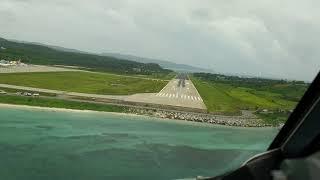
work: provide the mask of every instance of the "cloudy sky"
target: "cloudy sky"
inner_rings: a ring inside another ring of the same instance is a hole
[[[108,52],[120,53],[160,59],[212,69],[218,72],[254,75],[303,80],[311,80],[316,75],[320,68],[320,0],[193,0],[76,0],[0,0],[0,37],[28,41],[38,42],[78,49],[95,53]]]

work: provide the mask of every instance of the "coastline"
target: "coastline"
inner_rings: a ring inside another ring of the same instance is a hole
[[[185,123],[189,125],[199,126],[208,127],[216,127],[235,128],[244,128],[246,127],[228,126],[219,124],[215,124],[203,123],[191,121],[186,121],[174,119],[156,117],[145,115],[120,112],[113,112],[101,111],[89,110],[71,109],[65,108],[45,107],[38,106],[22,105],[10,104],[4,103],[0,103],[0,108],[23,109],[36,110],[52,112],[58,112],[77,113],[92,113],[96,114],[96,113],[100,114],[111,115],[136,117],[151,118],[155,118],[151,120],[160,121],[162,121],[180,123]]]
[[[118,115],[123,115],[134,116],[138,117],[143,115],[132,114],[128,113],[116,112],[98,111],[92,110],[88,110],[72,109],[64,108],[48,107],[38,106],[22,105],[14,104],[0,103],[0,108],[4,107],[5,108],[23,109],[43,110],[47,111],[56,112],[71,112],[76,113],[74,112],[81,113],[102,113]]]
[[[171,116],[172,112],[168,118],[168,116],[164,116],[164,112],[160,113],[158,112],[154,113],[150,113],[150,111],[146,110],[135,111],[115,112],[104,111],[88,110],[75,109],[63,108],[52,107],[36,106],[24,105],[16,104],[0,103],[0,108],[26,109],[37,110],[41,110],[53,112],[62,112],[83,113],[95,113],[113,115],[129,116],[133,117],[154,118],[160,121],[162,120],[171,121],[182,122],[186,122],[198,125],[205,126],[209,127],[213,125],[216,126],[230,127],[243,128],[274,128],[273,126],[259,125],[259,126],[252,124],[241,125],[232,123],[228,123],[228,120],[216,121],[215,122],[209,121],[211,122],[203,121],[197,121],[197,119],[179,119]]]

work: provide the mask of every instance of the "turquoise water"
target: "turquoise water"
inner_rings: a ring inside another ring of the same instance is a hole
[[[181,121],[167,120],[138,116],[131,116],[103,113],[58,112],[43,110],[26,109],[0,108],[0,173],[1,179],[12,180],[44,180],[77,179],[75,180],[125,179],[129,178],[142,180],[147,179],[172,179],[191,178],[199,175],[210,176],[225,172],[238,166],[249,157],[265,150],[277,132],[274,128],[241,128],[218,126]]]

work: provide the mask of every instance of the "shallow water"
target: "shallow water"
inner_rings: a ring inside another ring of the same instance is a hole
[[[124,179],[128,178],[137,179],[175,179],[190,178],[198,176],[211,176],[228,171],[238,166],[249,157],[266,149],[277,132],[275,128],[242,128],[219,126],[181,121],[159,119],[140,116],[129,116],[122,114],[116,114],[85,112],[56,112],[52,111],[16,108],[6,108],[0,107],[0,173],[1,179],[12,180],[24,179],[41,180],[48,179],[52,180],[67,179],[87,180]]]

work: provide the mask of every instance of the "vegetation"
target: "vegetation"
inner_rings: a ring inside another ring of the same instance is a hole
[[[151,78],[164,80],[168,80],[168,81],[174,78],[177,74],[176,72],[170,72],[172,73],[164,74],[159,74],[155,73],[151,75],[135,75],[135,77],[147,78]]]
[[[42,107],[46,107],[65,108],[69,109],[90,110],[100,111],[115,112],[125,112],[126,108],[125,107],[117,106],[113,105],[99,104],[84,102],[70,101],[50,98],[34,97],[16,96],[12,95],[0,95],[0,103],[4,103],[20,105],[38,106]]]
[[[120,95],[127,95],[137,93],[143,93],[158,92],[165,86],[167,82],[162,80],[145,79],[133,77],[124,76],[102,73],[80,72],[36,72],[32,73],[16,73],[0,74],[0,83],[14,85],[31,87],[65,91],[86,93],[97,94]]]
[[[258,110],[258,112],[265,110],[269,113],[257,113],[258,116],[262,118],[268,123],[272,124],[284,122],[287,117],[289,111],[294,108],[306,90],[309,84],[301,81],[291,81],[277,80],[254,78],[242,78],[234,76],[228,76],[216,74],[200,73],[195,73],[192,77],[193,81],[204,101],[207,107],[209,112],[214,113],[231,114],[229,115],[239,114],[241,110]]]
[[[258,92],[267,92],[271,93],[270,95],[280,95],[282,98],[296,102],[300,100],[301,97],[304,93],[309,85],[309,84],[302,81],[295,81],[277,80],[258,78],[243,78],[236,76],[229,76],[217,74],[203,73],[195,73],[193,76],[201,80],[213,83],[218,83],[225,84],[229,85],[233,87],[242,87],[248,90],[252,89]]]
[[[274,126],[277,126],[281,124],[284,124],[288,118],[289,114],[290,113],[284,112],[273,112],[271,113],[256,113],[257,116],[263,120],[264,120],[265,123],[270,124]]]
[[[240,104],[239,104],[241,101],[232,97],[229,95],[223,90],[220,89],[224,87],[213,86],[213,84],[207,82],[201,81],[195,78],[192,78],[192,80],[197,89],[201,96],[209,112],[220,114],[234,115],[238,115],[240,113],[239,108]]]
[[[155,74],[158,76],[165,76],[173,71],[161,68],[158,64],[152,63],[140,63],[132,61],[122,59],[118,59],[113,57],[103,56],[79,52],[69,52],[56,49],[41,45],[22,43],[10,41],[0,38],[0,46],[7,48],[4,50],[0,50],[0,59],[13,60],[20,60],[25,63],[33,64],[46,65],[59,65],[76,66],[96,71],[105,71],[122,74],[124,73],[129,74],[134,74],[151,75]]]

